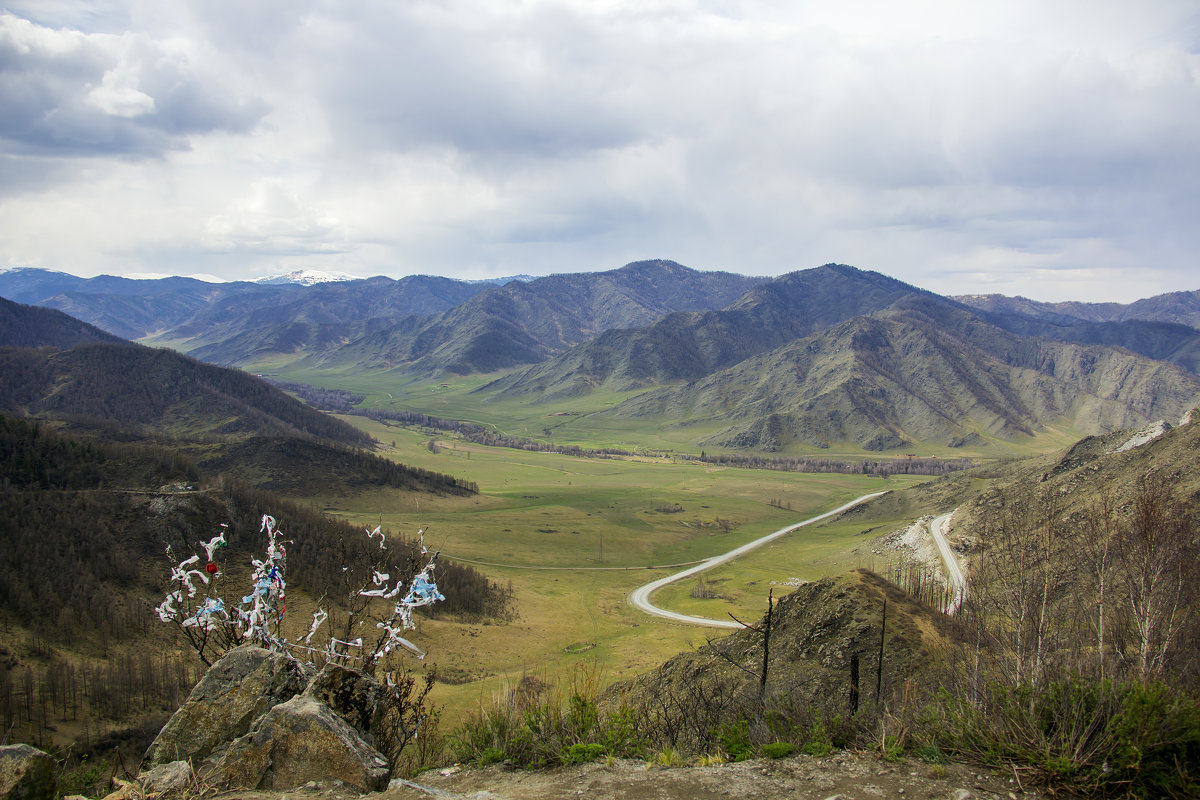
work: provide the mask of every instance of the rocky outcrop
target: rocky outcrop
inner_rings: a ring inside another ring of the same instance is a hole
[[[52,800],[57,796],[54,772],[55,761],[50,755],[27,744],[0,746],[0,800]]]
[[[183,789],[193,780],[193,772],[189,763],[185,761],[175,761],[166,764],[158,765],[142,776],[141,782],[147,792],[158,793]]]
[[[331,710],[362,735],[368,743],[375,745],[384,709],[382,688],[376,680],[358,671],[343,666],[328,664],[314,677],[305,690],[305,694],[328,706]]]
[[[364,792],[385,788],[390,768],[375,746],[385,705],[383,688],[370,675],[343,666],[327,665],[318,671],[285,655],[246,644],[229,652],[211,668],[151,745],[146,759],[149,766],[188,761],[206,785],[227,789],[289,790],[313,781],[339,781]],[[140,781],[148,787],[154,772],[143,775]]]
[[[226,787],[265,790],[285,790],[300,786],[309,781],[339,780],[362,791],[377,791],[386,787],[389,773],[386,759],[360,736],[358,732],[330,708],[306,693],[276,706],[260,718],[249,733],[233,742],[208,775],[208,780]]]
[[[178,760],[201,761],[249,730],[255,720],[276,705],[303,691],[309,677],[298,662],[286,656],[252,645],[242,645],[230,651],[214,665],[197,684],[182,707],[172,716],[149,748],[146,761],[148,765],[166,764]]]

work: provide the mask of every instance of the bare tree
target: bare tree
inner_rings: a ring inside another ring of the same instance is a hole
[[[1198,578],[1197,559],[1200,554],[1194,520],[1160,475],[1148,475],[1139,482],[1128,519],[1116,529],[1116,566],[1134,637],[1131,659],[1139,676],[1145,679],[1162,674],[1188,621],[1195,613],[1194,603],[1187,602]]]
[[[1039,683],[1045,678],[1050,656],[1059,649],[1065,611],[1059,586],[1064,581],[1060,552],[1060,511],[1053,493],[1025,490],[994,496],[993,507],[985,514],[980,554],[973,569],[972,589],[965,607],[965,616],[977,625],[983,638],[992,644],[988,651],[1001,675],[1013,682]]]
[[[1091,505],[1076,537],[1071,540],[1069,554],[1087,583],[1075,596],[1077,601],[1076,622],[1090,630],[1079,638],[1094,641],[1096,674],[1101,678],[1106,677],[1109,671],[1106,666],[1113,646],[1112,628],[1114,624],[1111,608],[1115,565],[1115,542],[1118,520],[1111,496],[1106,492],[1102,492]],[[1094,599],[1094,609],[1089,606]]]

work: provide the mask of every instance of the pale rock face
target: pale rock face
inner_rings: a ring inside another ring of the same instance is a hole
[[[175,761],[167,764],[160,765],[152,769],[143,777],[143,782],[147,790],[151,792],[163,792],[185,788],[194,776],[190,764],[185,761]]]
[[[366,742],[374,745],[384,709],[382,688],[376,680],[356,670],[328,663],[310,682],[304,693],[323,703],[358,732]]]
[[[378,791],[386,787],[389,774],[386,758],[364,741],[350,725],[327,706],[308,695],[300,695],[273,708],[259,719],[248,734],[234,741],[214,767],[211,777],[217,784],[233,788],[268,790],[291,790],[310,781],[339,780],[362,791]]]
[[[213,666],[193,689],[187,700],[166,724],[147,752],[147,763],[151,765],[163,764],[178,760],[202,761],[229,742],[247,732],[255,720],[274,706],[300,693],[309,680],[295,660],[253,645],[242,645],[229,652]]]
[[[27,744],[0,746],[0,800],[52,800],[57,796],[54,773],[55,761],[50,755]]]
[[[364,792],[384,789],[390,772],[387,760],[374,746],[385,706],[383,689],[370,675],[343,666],[327,665],[318,672],[288,656],[248,644],[231,650],[209,670],[155,740],[147,755],[147,764],[192,763],[204,784],[225,789],[290,790],[310,782],[340,781]],[[167,767],[159,766],[139,779],[147,787],[167,779]]]

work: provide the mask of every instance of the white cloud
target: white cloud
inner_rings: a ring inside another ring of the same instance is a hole
[[[0,18],[0,101],[13,110],[0,125],[0,260],[60,267],[202,270],[235,277],[306,266],[365,274],[428,272],[466,276],[608,268],[640,256],[671,257],[694,266],[764,274],[838,261],[880,270],[938,291],[966,293],[974,280],[1011,293],[1101,298],[1192,287],[1200,212],[1200,18],[1191,2],[1168,0],[1132,4],[1111,0],[968,4],[939,0],[827,4],[759,2],[489,2],[466,0],[377,3],[110,0],[76,4],[20,2]]]

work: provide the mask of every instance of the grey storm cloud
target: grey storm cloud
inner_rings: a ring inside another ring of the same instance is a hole
[[[267,110],[261,101],[225,93],[220,85],[207,82],[205,76],[197,74],[186,53],[173,51],[145,38],[132,35],[95,34],[45,27],[5,12],[0,15],[0,104],[5,112],[0,118],[0,140],[9,155],[116,155],[130,157],[158,157],[170,150],[188,146],[186,136],[217,131],[247,132]]]
[[[1189,288],[1200,238],[1200,15],[1193,0],[1029,0],[965,5],[947,0],[849,0],[844,4],[638,0],[487,2],[483,1],[179,0],[16,0],[0,18],[0,199],[0,254],[9,264],[76,259],[156,270],[155,258],[236,277],[300,265],[366,273],[436,272],[468,276],[614,266],[637,257],[667,256],[695,266],[768,274],[834,260],[871,267],[940,291],[1113,292],[1129,271],[1153,264],[1155,287]],[[108,216],[124,204],[156,219],[153,228]],[[55,233],[69,224],[71,244]]]

